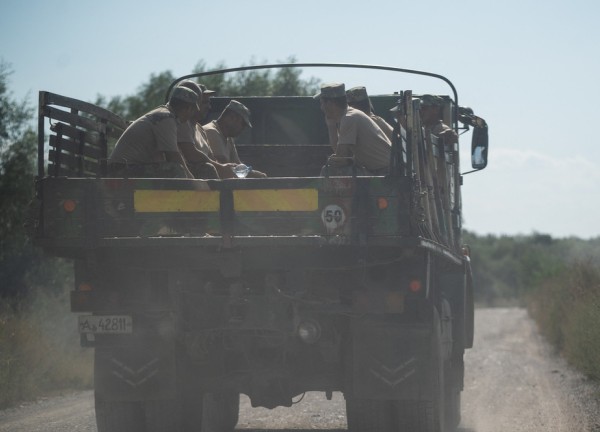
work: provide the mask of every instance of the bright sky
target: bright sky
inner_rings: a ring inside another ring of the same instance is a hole
[[[489,168],[464,177],[463,202],[464,227],[479,234],[515,234],[548,233],[555,237],[575,236],[589,238],[600,236],[600,144],[594,141],[600,96],[600,2],[593,0],[413,1],[383,0],[368,2],[363,0],[290,2],[283,0],[180,1],[148,0],[136,2],[123,0],[84,1],[80,0],[2,0],[0,7],[0,59],[12,66],[9,87],[16,99],[29,99],[34,106],[38,90],[46,90],[93,102],[96,96],[131,95],[153,74],[169,70],[178,76],[188,74],[201,59],[210,67],[223,61],[229,68],[252,62],[283,62],[292,55],[299,62],[367,63],[428,71],[446,76],[457,86],[460,104],[471,107],[490,124]],[[346,75],[343,70],[309,69],[302,76],[345,82],[348,87],[365,84],[371,94],[411,89],[417,93],[439,92],[449,94],[449,88],[439,81],[410,79],[398,74],[354,72]],[[469,136],[462,141],[463,154],[462,171],[468,170]]]

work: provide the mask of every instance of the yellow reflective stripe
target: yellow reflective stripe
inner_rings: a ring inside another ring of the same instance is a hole
[[[134,210],[141,213],[150,212],[215,212],[220,210],[220,193],[217,191],[201,190],[134,190]]]
[[[250,211],[314,211],[318,209],[318,190],[314,189],[270,189],[266,190],[233,190],[234,204],[234,209],[239,212]]]

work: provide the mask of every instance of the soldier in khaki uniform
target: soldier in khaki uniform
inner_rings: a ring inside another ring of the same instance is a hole
[[[213,153],[208,143],[208,138],[206,132],[202,126],[202,122],[208,114],[211,108],[210,99],[216,92],[212,90],[207,89],[205,85],[199,84],[202,91],[202,101],[201,108],[194,119],[196,123],[195,128],[196,143],[199,149],[209,157],[212,161],[216,161]]]
[[[371,175],[385,175],[389,169],[391,149],[391,142],[377,124],[367,115],[361,111],[348,106],[344,83],[322,84],[321,91],[313,97],[320,101],[321,109],[324,113],[329,132],[330,140],[334,152],[328,163],[328,175],[347,175],[352,174],[354,168],[358,174]]]
[[[454,207],[456,202],[455,188],[456,178],[455,166],[446,162],[446,155],[455,153],[454,146],[458,141],[457,132],[442,121],[442,110],[444,99],[435,95],[426,94],[419,97],[420,101],[419,111],[425,144],[425,157],[422,165],[429,168],[424,174],[425,182],[433,187],[433,192],[428,196],[432,227],[435,235],[445,243],[452,243],[453,237],[451,211]]]
[[[182,87],[176,87],[173,91],[167,104],[153,110],[133,122],[125,131],[117,142],[114,149],[109,158],[109,166],[111,174],[120,176],[193,178],[177,145],[177,134],[179,125],[188,121],[199,108],[199,99],[196,93],[189,89]]]
[[[180,125],[178,129],[178,145],[187,162],[191,172],[194,174],[195,178],[209,179],[228,178],[235,178],[233,168],[237,165],[233,163],[222,164],[217,161],[208,143],[208,139],[206,133],[202,127],[201,122],[206,116],[210,109],[210,98],[215,92],[191,80],[186,80],[179,85],[188,88],[197,93],[201,99],[201,103],[199,109],[189,121]]]
[[[217,120],[215,120],[204,126],[208,138],[208,142],[211,149],[217,160],[222,163],[227,163],[231,162],[240,164],[241,162],[236,150],[234,138],[240,135],[246,127],[252,127],[249,117],[250,113],[247,107],[236,100],[232,100],[223,111]]]
[[[391,142],[392,139],[393,131],[393,127],[381,117],[375,114],[372,110],[373,108],[365,87],[363,85],[358,87],[354,87],[346,91],[346,95],[349,106],[360,110],[370,117],[381,129]]]
[[[441,120],[442,116],[441,108],[443,104],[443,99],[439,96],[428,94],[420,96],[420,109],[419,111],[422,125],[426,131],[434,134],[439,138],[443,139],[446,144],[453,144],[458,142],[458,137],[455,131],[447,125]]]
[[[250,112],[248,108],[237,100],[231,100],[221,114],[218,119],[211,122],[203,127],[207,137],[209,145],[217,161],[224,164],[231,163],[238,165],[242,164],[237,152],[235,144],[235,137],[239,136],[246,127],[252,127],[250,120]],[[255,178],[266,177],[266,174],[252,169],[247,176]]]

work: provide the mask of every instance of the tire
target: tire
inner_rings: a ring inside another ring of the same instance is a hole
[[[239,420],[239,405],[240,399],[238,393],[228,392],[226,393],[209,393],[204,395],[203,400],[202,432],[229,432],[233,431]]]
[[[100,398],[96,393],[95,398],[95,404],[96,422],[98,432],[145,432],[145,421],[144,414],[140,402],[108,401]]]
[[[439,316],[436,310],[434,310],[432,346],[432,374],[435,374],[434,379],[434,386],[431,400],[407,401],[394,401],[395,426],[397,431],[406,432],[446,432],[445,426],[446,422],[445,411],[446,405],[445,398],[444,373],[445,367],[442,354],[441,345],[441,326]]]
[[[445,372],[445,424],[448,432],[453,431],[457,428],[461,420],[461,392],[463,387],[464,367],[463,357],[464,351],[456,346],[453,352],[451,361],[449,361]]]
[[[346,413],[348,432],[395,432],[393,421],[393,401],[387,400],[375,400],[371,399],[355,398],[352,393],[353,384],[353,352],[351,340],[347,340],[345,344],[344,355],[344,367],[347,391],[345,393]]]
[[[439,432],[439,428],[436,428],[436,417],[435,413],[436,409],[431,401],[395,401],[395,410],[396,418],[395,420],[396,430],[400,432]]]
[[[179,400],[179,404],[181,412],[181,426],[183,432],[201,432],[203,414],[203,402],[202,391],[196,380],[192,379],[194,375],[192,371],[193,369],[186,356],[179,352],[177,358],[178,373],[177,392]]]
[[[181,411],[180,406],[177,400],[173,399],[174,400],[157,400],[140,402],[143,406],[145,417],[145,432],[182,432],[181,417]]]
[[[110,401],[104,400],[96,395],[95,400],[96,420],[98,432],[177,432],[181,431],[179,405],[175,400],[139,401],[134,402],[122,401]]]
[[[203,417],[203,403],[202,399],[192,398],[187,398],[180,401],[181,410],[182,432],[201,432]]]
[[[464,348],[472,348],[474,341],[474,290],[472,274],[469,267],[467,274],[467,280],[465,298],[465,333]]]
[[[393,419],[393,402],[388,400],[375,400],[351,398],[346,397],[346,413],[349,432],[390,432],[395,431]]]
[[[446,395],[445,406],[445,410],[446,418],[445,420],[446,432],[450,432],[455,431],[458,427],[460,423],[461,419],[461,394],[460,390],[456,390],[455,388],[451,388],[449,392]]]

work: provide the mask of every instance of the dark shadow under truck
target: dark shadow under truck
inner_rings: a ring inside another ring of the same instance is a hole
[[[239,394],[247,394],[255,407],[291,406],[293,398],[308,391],[344,392],[349,431],[453,431],[460,422],[460,398],[464,375],[463,353],[473,343],[473,290],[468,249],[461,244],[461,176],[457,146],[434,140],[431,146],[424,144],[418,112],[419,99],[409,91],[371,97],[376,112],[397,125],[388,110],[400,101],[406,134],[395,133],[389,176],[318,176],[331,151],[322,112],[311,97],[236,97],[251,109],[253,127],[237,140],[241,160],[270,176],[264,179],[190,180],[160,178],[110,178],[105,174],[109,146],[128,125],[123,119],[94,105],[47,92],[40,92],[37,198],[40,209],[35,234],[36,243],[50,255],[74,259],[76,285],[71,297],[72,311],[78,313],[82,345],[95,348],[95,393],[98,431],[233,431],[238,420]],[[391,70],[440,78],[449,84],[453,94],[444,97],[444,121],[458,131],[473,128],[473,169],[485,168],[488,144],[486,122],[457,105],[457,92],[446,78],[418,71],[359,65],[297,64],[262,66],[235,69],[320,66]],[[222,96],[212,100],[217,113],[231,98]]]

